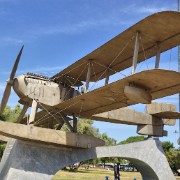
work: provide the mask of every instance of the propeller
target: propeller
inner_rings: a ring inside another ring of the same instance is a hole
[[[1,103],[0,112],[1,114],[5,108],[11,92],[11,88],[13,84],[14,77],[17,70],[17,69],[20,59],[24,46],[25,45],[23,45],[19,52],[19,53],[14,64],[13,68],[11,72],[10,77],[7,81],[7,83],[3,96]]]

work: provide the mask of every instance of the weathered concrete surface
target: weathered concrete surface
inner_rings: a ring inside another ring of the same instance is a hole
[[[135,110],[131,109],[127,107],[114,110],[93,115],[90,119],[94,119],[98,121],[103,121],[108,122],[121,124],[138,125],[153,125],[158,126],[167,125],[171,126],[175,125],[176,119],[180,117],[180,113],[179,112],[175,112],[173,108],[174,106],[173,104],[170,112],[169,108],[170,109],[169,107],[171,104],[165,108],[166,107],[164,103],[158,103],[160,105],[158,106],[156,102],[149,105],[148,103],[147,108],[148,112],[146,113],[139,112]],[[159,107],[163,108],[161,112],[161,108],[157,108],[156,110],[156,106]],[[165,117],[166,119],[161,119]],[[164,105],[165,107],[162,106]]]
[[[7,136],[0,135],[0,141],[8,142],[11,138],[5,137]]]
[[[151,104],[147,104],[146,107],[146,112],[149,114],[153,115],[157,117],[162,117],[163,119],[163,124],[169,125],[171,126],[175,125],[176,121],[176,119],[178,119],[180,115],[180,113],[178,112],[176,112],[176,106],[172,104],[162,103],[152,102]]]
[[[149,114],[153,114],[151,115],[161,112],[165,112],[167,111],[176,112],[176,105],[164,103],[154,102],[150,103],[152,104],[147,104],[146,107],[146,112]]]
[[[146,124],[153,125],[163,125],[163,123],[161,119],[153,116],[149,114],[136,111],[136,110],[131,109],[127,107],[123,108],[118,109],[98,114],[93,115],[91,118],[96,120],[99,121],[103,121],[108,122],[121,124],[138,125],[142,125]]]
[[[56,130],[38,127],[31,125],[26,125],[8,122],[6,122],[0,121],[0,135],[3,135],[12,138],[27,141],[35,142],[39,143],[43,143],[47,145],[54,145],[78,148],[87,148],[101,146],[105,145],[104,141],[98,138],[85,134],[81,134]]]
[[[163,129],[165,127],[163,126],[147,125],[137,125],[137,133],[143,135],[147,135],[160,137],[167,136],[168,132]]]
[[[167,161],[163,151],[161,143],[159,140],[150,139],[143,141],[129,144],[125,145],[112,146],[108,147],[99,147],[87,149],[78,149],[62,148],[49,145],[43,145],[35,143],[28,143],[24,141],[17,140],[13,140],[9,141],[2,160],[0,167],[0,180],[10,180],[14,179],[19,180],[50,180],[55,173],[59,170],[68,165],[85,160],[96,158],[105,157],[120,157],[129,160],[138,168],[141,173],[144,180],[175,180],[175,179]]]

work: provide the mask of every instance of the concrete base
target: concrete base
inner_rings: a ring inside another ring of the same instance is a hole
[[[55,173],[66,166],[74,164],[74,163],[90,159],[105,157],[120,157],[131,161],[139,170],[144,180],[176,180],[170,168],[159,140],[150,139],[143,141],[129,144],[125,145],[112,146],[108,147],[99,147],[87,149],[76,149],[57,147],[49,145],[45,145],[28,142],[17,140],[13,140],[9,141],[3,156],[0,166],[0,180],[10,180],[14,179],[19,180],[50,180]]]

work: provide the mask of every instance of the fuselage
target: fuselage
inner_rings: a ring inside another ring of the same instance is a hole
[[[33,99],[37,100],[37,102],[50,106],[54,106],[66,100],[74,97],[80,94],[78,91],[71,87],[67,85],[62,83],[58,83],[54,82],[51,80],[42,76],[38,76],[28,73],[30,74],[21,75],[15,78],[13,82],[13,88],[16,93],[19,97],[21,101],[19,102],[31,103]]]

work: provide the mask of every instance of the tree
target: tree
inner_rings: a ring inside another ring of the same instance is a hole
[[[169,141],[165,141],[161,143],[163,144],[162,145],[166,156],[170,166],[173,172],[178,174],[179,176],[180,174],[177,170],[180,169],[180,150],[174,148],[173,143],[172,143]]]
[[[2,158],[4,150],[5,150],[6,144],[6,143],[1,141],[0,144],[0,160]]]
[[[15,109],[12,109],[8,106],[6,106],[2,114],[0,114],[0,120],[5,121],[11,122],[15,122],[17,119],[22,109],[21,108],[19,104],[18,103],[15,107]],[[6,146],[6,142],[0,141],[0,158],[2,157],[4,150]]]
[[[108,146],[112,146],[117,144],[117,141],[115,139],[111,138],[105,133],[101,134],[100,133],[98,137],[103,140],[105,141],[105,145]]]
[[[19,104],[18,103],[15,107],[15,109],[12,109],[8,106],[6,106],[3,112],[0,116],[0,120],[5,121],[11,122],[15,122],[17,119],[19,115],[22,110]]]
[[[180,173],[176,170],[180,169],[180,150],[174,148],[170,148],[172,149],[168,149],[170,150],[166,152],[166,156],[170,165],[171,168],[173,172],[178,174],[180,177]]]
[[[10,118],[11,114],[11,108],[8,106],[6,106],[2,114],[0,114],[0,120],[5,121],[6,121]]]
[[[19,116],[22,110],[20,106],[20,104],[18,104],[14,107],[16,108],[12,111],[12,115],[11,122],[15,122]]]
[[[173,143],[172,143],[169,141],[165,141],[161,143],[163,144],[162,145],[165,153],[166,153],[170,151],[170,149],[174,148]]]
[[[118,143],[119,145],[124,144],[133,143],[134,142],[138,142],[143,140],[146,138],[143,136],[134,136],[130,137],[125,140]]]
[[[94,127],[93,128],[93,123],[95,123],[91,120],[85,119],[80,119],[78,122],[78,126],[77,126],[78,128],[77,129],[78,133],[83,134],[91,135],[97,137],[98,137],[99,133],[99,129],[98,129]]]
[[[91,120],[85,119],[82,119],[78,120],[77,128],[77,132],[80,134],[84,134],[91,135],[91,136],[98,137],[99,133],[99,129],[94,127],[93,126],[93,121]],[[66,126],[68,125],[64,125],[61,130],[68,132],[70,131],[68,127]]]

